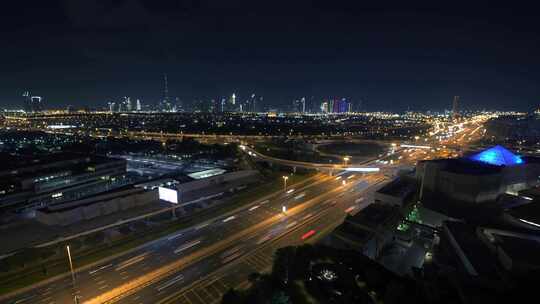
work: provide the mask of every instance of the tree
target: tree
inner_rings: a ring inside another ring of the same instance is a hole
[[[222,299],[221,304],[239,304],[243,303],[243,300],[241,296],[235,289],[231,288],[223,295]]]
[[[271,300],[271,304],[288,304],[290,303],[289,296],[288,296],[282,291],[277,291],[273,296]]]

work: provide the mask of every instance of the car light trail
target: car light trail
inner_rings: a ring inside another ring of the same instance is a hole
[[[108,268],[112,266],[112,264],[107,264],[109,265],[105,265],[98,268],[94,270],[90,271],[89,272],[90,275],[92,275],[96,273],[101,270]]]
[[[249,207],[249,211],[253,211],[260,207],[260,205],[255,205],[257,206],[254,206],[250,208]]]
[[[296,200],[303,198],[305,195],[305,193],[303,193],[299,195],[294,198]]]
[[[119,264],[117,268],[114,270],[119,271],[121,270],[144,260],[149,253],[150,252],[146,252],[146,253],[141,254],[125,261]]]
[[[237,258],[242,254],[242,252],[238,252],[234,254],[227,257],[228,258],[223,259],[222,264],[224,264],[228,263]]]
[[[231,216],[223,220],[223,223],[225,223],[235,219],[237,217],[233,216]]]
[[[350,212],[356,208],[356,206],[352,206],[348,208],[345,210],[345,213],[349,213]]]
[[[190,242],[179,247],[173,252],[176,254],[177,254],[185,250],[193,247],[201,243],[201,240],[197,240]]]
[[[285,193],[289,194],[293,192],[294,192],[295,189],[291,189],[289,190]]]
[[[297,223],[298,222],[294,221],[290,223],[286,226],[286,230],[287,229],[294,227]]]
[[[160,286],[159,285],[156,289],[159,291],[163,291],[162,290],[167,288],[180,281],[184,278],[182,274],[180,274],[169,281]]]
[[[199,230],[209,225],[209,223],[204,223],[195,227],[195,230]]]
[[[303,217],[302,217],[301,221],[302,219],[302,221],[307,219],[313,216],[313,215],[314,214],[310,213],[308,214]]]
[[[256,244],[259,245],[267,241],[271,238],[271,234],[269,234],[265,236],[259,240],[258,240]]]
[[[308,239],[310,237],[316,233],[316,231],[315,230],[311,230],[308,232],[303,235],[302,235],[301,239],[304,240]]]
[[[183,235],[182,233],[178,233],[178,234],[168,237],[167,240],[170,241]]]

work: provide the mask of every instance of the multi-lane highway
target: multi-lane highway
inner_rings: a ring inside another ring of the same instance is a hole
[[[74,296],[79,296],[82,303],[103,303],[107,302],[136,303],[153,303],[170,295],[173,291],[178,290],[238,260],[243,260],[255,250],[273,242],[278,238],[286,240],[289,232],[305,230],[317,235],[317,223],[323,220],[339,224],[340,220],[336,216],[344,217],[345,213],[338,204],[339,200],[353,201],[350,197],[365,194],[367,187],[381,181],[385,177],[345,174],[340,176],[324,176],[298,189],[289,189],[287,194],[282,192],[267,200],[255,202],[235,214],[229,215],[177,232],[153,242],[135,251],[88,270],[77,272],[74,287],[70,277],[55,281],[5,301],[2,303],[74,303]],[[284,214],[282,209],[283,205],[287,206],[287,210]],[[74,261],[75,267],[77,262],[76,255]]]
[[[379,184],[387,180],[391,174],[373,173],[366,175],[349,171],[337,176],[321,176],[299,188],[277,193],[268,199],[256,201],[233,214],[229,214],[174,233],[149,243],[135,250],[89,269],[77,271],[74,285],[69,275],[13,297],[0,303],[74,303],[75,296],[79,297],[81,303],[215,303],[228,288],[244,285],[249,273],[270,269],[274,249],[288,245],[296,245],[319,238],[341,223],[347,212],[358,212],[372,201],[370,197]],[[413,153],[398,162],[410,164],[416,159],[423,157],[437,157],[437,149],[424,153]],[[469,128],[466,133],[474,133],[476,128]],[[76,255],[73,259],[76,268],[77,260]],[[392,168],[398,167],[394,162]]]

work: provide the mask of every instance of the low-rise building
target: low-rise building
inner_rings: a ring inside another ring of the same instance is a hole
[[[382,204],[371,204],[353,216],[348,216],[340,226],[333,231],[331,238],[331,242],[334,247],[339,248],[356,250],[373,259],[377,258],[384,245],[393,240],[395,231],[402,218],[399,208],[390,205]]]
[[[403,207],[407,204],[417,191],[417,184],[415,180],[411,178],[404,176],[400,176],[376,191],[374,195],[375,201],[380,203]]]

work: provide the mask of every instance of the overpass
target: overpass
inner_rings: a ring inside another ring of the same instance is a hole
[[[240,145],[240,149],[245,152],[252,156],[257,157],[262,160],[268,162],[291,167],[295,168],[299,168],[314,169],[318,171],[327,172],[331,174],[335,171],[347,171],[368,173],[381,171],[379,167],[367,166],[350,165],[317,163],[298,161],[284,159],[268,156],[258,152],[250,147],[244,145]],[[371,162],[369,160],[366,164]]]

